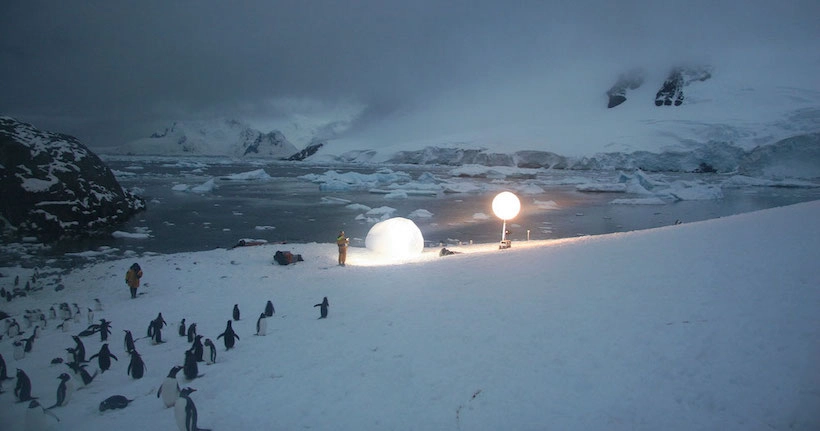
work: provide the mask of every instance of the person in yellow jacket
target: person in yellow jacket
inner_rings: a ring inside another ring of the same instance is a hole
[[[346,237],[344,231],[340,231],[336,239],[336,243],[338,247],[339,252],[338,263],[341,266],[345,266],[347,250],[349,243],[349,238]]]
[[[143,275],[143,273],[138,263],[134,263],[129,269],[126,274],[125,277],[126,284],[129,286],[132,299],[136,298],[137,294],[137,289],[140,284],[140,280]]]

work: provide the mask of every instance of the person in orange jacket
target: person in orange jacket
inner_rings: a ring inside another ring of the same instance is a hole
[[[346,237],[344,231],[340,231],[336,239],[336,243],[338,247],[339,253],[338,262],[339,266],[345,266],[347,250],[349,243],[349,238]]]
[[[143,275],[143,273],[138,263],[134,263],[129,269],[126,274],[125,277],[126,284],[129,286],[132,299],[136,298],[137,294],[137,290],[140,284],[140,280]]]

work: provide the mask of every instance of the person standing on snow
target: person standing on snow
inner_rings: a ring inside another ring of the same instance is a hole
[[[143,274],[143,273],[138,263],[134,263],[129,269],[126,274],[125,277],[126,284],[129,286],[132,299],[136,298],[137,294],[137,289],[140,284],[140,280]]]
[[[349,238],[346,237],[344,231],[340,231],[336,239],[336,243],[339,249],[339,253],[338,262],[339,266],[345,266],[347,250],[349,243]]]

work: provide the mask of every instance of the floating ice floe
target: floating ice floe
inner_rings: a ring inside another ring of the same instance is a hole
[[[370,211],[372,208],[366,205],[357,203],[352,203],[347,205],[344,207],[351,210],[364,211]]]
[[[320,199],[320,204],[339,205],[343,205],[350,204],[351,201],[346,199],[334,197],[330,197],[324,196]]]
[[[551,210],[559,209],[560,208],[556,202],[551,200],[547,201],[533,200],[533,205],[534,205],[540,209]]]
[[[277,229],[273,226],[255,226],[255,230],[272,230]]]
[[[610,183],[606,184],[598,183],[587,183],[576,185],[576,190],[581,192],[600,193],[622,193],[626,192],[627,188],[626,184],[620,183]]]
[[[408,218],[431,218],[433,215],[433,213],[427,210],[423,209],[419,209],[412,211],[408,216]]]
[[[480,213],[474,213],[472,217],[475,220],[486,220],[490,219],[490,216],[484,213],[478,212]]]
[[[641,198],[627,199],[629,198],[615,199],[609,202],[611,204],[626,205],[664,205],[667,203],[661,199],[657,197],[650,197],[646,198]]]
[[[244,181],[255,180],[272,180],[273,178],[263,169],[258,169],[252,171],[241,173],[234,174],[222,177],[223,179],[230,180]]]

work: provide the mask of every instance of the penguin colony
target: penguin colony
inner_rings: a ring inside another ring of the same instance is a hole
[[[90,307],[81,308],[76,302],[55,304],[47,310],[26,310],[21,319],[23,325],[14,317],[3,315],[1,339],[13,340],[15,360],[21,359],[35,348],[35,341],[45,328],[76,334],[70,336],[72,344],[65,348],[66,358],[53,358],[51,365],[67,367],[55,379],[57,383],[55,389],[49,390],[38,388],[35,392],[28,375],[19,367],[12,377],[4,357],[0,353],[0,394],[4,394],[3,381],[15,380],[13,394],[15,402],[28,402],[25,419],[27,429],[43,429],[60,420],[52,411],[69,406],[73,394],[77,389],[93,384],[119,360],[109,347],[108,338],[112,333],[112,322],[102,318],[95,320],[95,313],[101,314],[103,307],[98,298]],[[205,376],[199,373],[198,363],[215,364],[217,360],[217,347],[212,339],[197,334],[196,322],[187,324],[184,317],[178,324],[178,335],[192,344],[181,354],[182,364],[172,364],[169,372],[157,389],[156,395],[162,408],[174,408],[174,418],[180,431],[208,431],[199,427],[199,417],[192,395],[197,389],[189,387],[180,390],[178,375],[181,370],[187,382]],[[162,328],[168,325],[160,312],[148,325],[146,337],[135,338],[129,329],[122,329],[124,336],[123,348],[130,360],[125,371],[132,379],[142,379],[147,367],[135,344],[143,338],[149,338],[152,346],[163,343]],[[222,340],[225,352],[231,350],[241,338],[233,329],[232,321],[240,321],[239,305],[235,303],[224,331],[216,336],[216,340]],[[271,301],[267,301],[262,312],[256,320],[255,336],[266,336],[268,319],[276,313]],[[100,412],[113,409],[124,409],[134,400],[122,395],[113,395],[101,401],[99,407]],[[42,289],[36,282],[36,273],[25,289],[0,290],[0,299],[9,300]],[[98,333],[101,345],[98,352],[88,357],[83,338],[92,339]],[[325,296],[321,303],[314,305],[320,309],[319,319],[328,318],[329,300]],[[54,403],[45,409],[38,400],[49,399],[48,392],[54,393]],[[87,326],[78,332],[81,327],[81,315],[85,316]],[[96,368],[90,362],[96,359]]]

